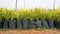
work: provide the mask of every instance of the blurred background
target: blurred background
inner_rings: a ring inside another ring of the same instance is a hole
[[[14,8],[20,9],[24,8],[29,9],[33,8],[40,7],[48,9],[52,9],[55,8],[60,7],[60,0],[0,0],[0,7],[11,9],[16,9]],[[16,3],[17,1],[17,5]],[[54,1],[55,1],[55,2],[54,3]],[[54,6],[54,7],[53,8],[53,6]]]

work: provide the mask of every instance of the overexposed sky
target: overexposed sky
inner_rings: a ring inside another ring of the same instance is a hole
[[[53,6],[54,0],[25,0],[25,8],[28,8],[26,9],[31,8],[39,7],[46,8],[53,9]],[[0,0],[0,7],[2,7],[10,9],[14,9],[15,8],[15,4],[16,0]],[[18,6],[17,4],[18,8],[17,6],[18,9],[24,8],[24,0],[17,0],[18,2]],[[56,2],[55,7],[59,7],[60,5],[60,0],[56,0]]]

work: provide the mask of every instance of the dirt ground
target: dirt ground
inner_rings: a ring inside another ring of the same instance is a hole
[[[0,34],[60,34],[60,30],[52,30],[54,29],[50,30],[51,29],[47,30],[36,30],[32,29],[30,30],[0,30]]]

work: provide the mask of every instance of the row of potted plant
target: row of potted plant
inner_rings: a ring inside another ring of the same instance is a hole
[[[25,9],[17,10],[17,11],[4,8],[0,8],[0,25],[1,23],[0,27],[7,28],[19,28],[20,29],[25,28],[23,29],[30,28],[60,28],[60,21],[59,23],[60,19],[60,9],[51,10],[49,9],[36,8],[34,9]]]

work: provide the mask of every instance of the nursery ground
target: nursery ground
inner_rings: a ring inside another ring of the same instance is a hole
[[[6,30],[8,29],[3,30],[5,29],[0,29],[0,34],[60,34],[60,30],[55,29],[51,29],[43,30],[38,30],[32,29],[22,30],[10,29]]]

